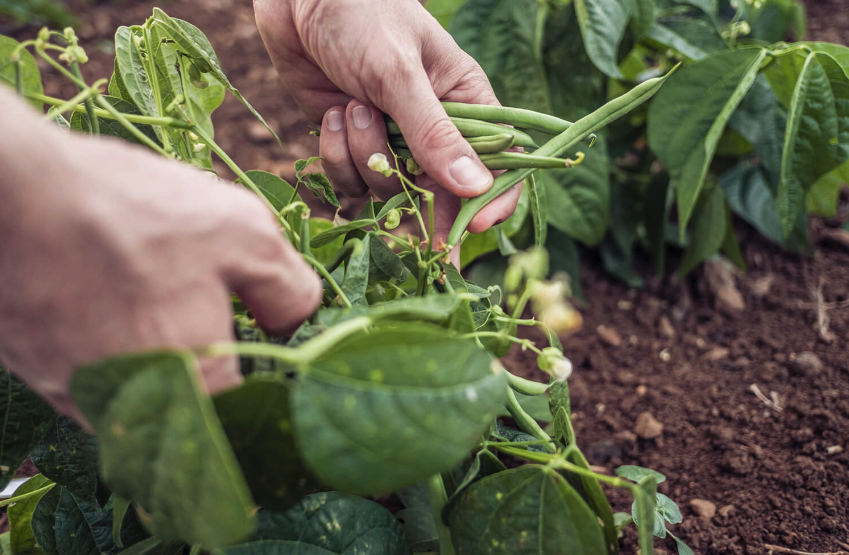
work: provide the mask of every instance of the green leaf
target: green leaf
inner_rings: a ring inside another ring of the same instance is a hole
[[[0,554],[5,555],[12,555],[11,546],[11,535],[9,531],[0,534]]]
[[[445,29],[449,29],[452,20],[457,11],[467,0],[429,0],[425,5],[427,9]]]
[[[137,138],[120,123],[113,119],[102,118],[98,117],[100,135],[116,137],[123,140],[137,144],[143,143]],[[110,104],[119,112],[123,114],[138,115],[143,115],[134,104],[112,96],[103,96],[102,98]],[[74,130],[86,133],[91,133],[91,125],[87,114],[79,112],[74,112],[71,117],[70,124],[70,128]],[[148,125],[136,125],[136,128],[153,141],[157,143],[160,142],[154,128]]]
[[[322,310],[318,312],[317,323],[323,326],[329,327],[360,316],[368,315],[372,321],[424,321],[438,323],[445,323],[461,305],[462,301],[457,296],[445,294],[446,295],[430,295],[426,297],[408,297],[388,302],[367,306],[356,306],[352,309],[338,309]]]
[[[120,26],[117,31],[115,37],[115,47],[116,63],[121,84],[115,92],[126,92],[133,103],[142,114],[152,117],[159,117],[157,105],[152,87],[134,38],[136,34],[128,27]]]
[[[87,433],[74,422],[62,416],[48,432],[44,439],[33,451],[31,455],[32,461],[43,476],[64,487],[80,499],[91,504],[98,503],[95,496],[98,482],[98,451],[95,437]]]
[[[537,39],[537,12],[539,5],[538,0],[468,0],[457,12],[451,24],[451,33],[461,48],[475,58],[486,73],[499,100],[506,105],[551,113],[546,83],[546,74],[538,58],[535,46]]]
[[[685,543],[679,538],[672,536],[676,543],[679,555],[695,555],[694,551]]]
[[[118,98],[134,105],[132,97],[121,75],[117,53],[113,63],[113,72],[108,85],[108,95]]]
[[[323,264],[329,262],[343,245],[345,237],[341,234],[335,237],[321,247],[316,247],[311,244],[313,257]],[[319,235],[327,231],[335,228],[333,222],[329,220],[321,218],[310,218],[310,226],[311,242]]]
[[[22,94],[43,94],[44,92],[39,68],[35,59],[25,48],[19,51],[20,57],[20,68],[21,90]],[[20,43],[9,37],[0,35],[0,83],[15,90],[17,82],[15,64],[11,59],[11,55],[17,48]],[[29,101],[39,112],[43,111],[44,103],[30,99]]]
[[[402,192],[392,197],[386,202],[383,205],[375,218],[378,221],[383,220],[391,210],[399,208],[408,203],[408,197],[406,192]]]
[[[838,167],[849,158],[849,78],[829,55],[813,53],[806,58],[796,83],[788,113],[781,170],[781,179],[776,199],[776,208],[785,236],[789,236],[799,215],[806,210],[806,194],[819,178]]]
[[[216,418],[212,401],[200,391],[197,381],[196,361],[191,354],[179,351],[158,351],[109,359],[81,368],[72,376],[71,391],[75,402],[98,435],[104,480],[116,494],[134,501],[150,515],[144,522],[158,538],[166,542],[180,540],[210,548],[239,542],[253,531],[252,500],[236,459]]]
[[[17,555],[43,555],[43,551],[38,546],[31,525],[32,516],[40,500],[49,489],[9,506],[7,511],[9,522],[11,552]],[[31,478],[18,488],[15,493],[20,496],[34,492],[52,484],[51,480],[39,474]]]
[[[118,548],[123,548],[124,546],[121,535],[124,520],[131,507],[131,502],[128,500],[118,496],[115,496],[113,503],[112,541]]]
[[[40,442],[57,418],[56,414],[48,404],[0,365],[0,415],[2,419],[2,432],[0,442],[0,487],[5,488],[18,468]]]
[[[726,236],[727,212],[725,196],[721,188],[715,187],[703,193],[703,197],[694,211],[693,222],[690,234],[690,241],[686,249],[679,270],[681,279],[700,263],[717,253],[722,246]]]
[[[641,39],[646,36],[655,23],[656,17],[656,5],[655,0],[633,0],[633,4],[632,15],[630,25],[637,39]]]
[[[345,275],[340,287],[352,304],[368,304],[365,297],[368,286],[369,271],[370,263],[370,236],[366,236],[354,249],[345,265]]]
[[[618,59],[619,47],[623,37],[634,6],[634,0],[575,0],[574,4],[585,46],[588,55],[596,67],[608,76],[617,79],[622,77],[618,67]]]
[[[662,46],[673,49],[693,61],[698,61],[703,59],[708,56],[708,53],[692,43],[669,27],[659,23],[655,23],[649,31],[647,35],[648,40]]]
[[[743,271],[746,271],[747,265],[739,246],[733,225],[733,217],[727,202],[725,209],[726,218],[725,231],[725,236],[722,243],[721,250],[736,267]]]
[[[717,13],[718,6],[717,5],[717,0],[673,0],[679,4],[687,4],[698,8],[702,10],[707,15],[715,17]]]
[[[505,465],[498,459],[496,455],[486,449],[482,449],[476,453],[471,465],[449,500],[449,504],[472,484],[481,479],[494,474],[507,470]],[[497,421],[496,428],[503,428]]]
[[[268,172],[256,170],[246,172],[247,177],[261,190],[264,196],[278,212],[290,203],[290,199],[296,202],[302,202],[300,195],[295,193],[294,188],[284,179],[274,174]],[[236,181],[244,185],[241,179]]]
[[[657,496],[657,511],[663,518],[671,524],[677,524],[683,522],[683,517],[677,504],[664,494],[658,493]]]
[[[439,553],[439,537],[432,513],[429,509],[403,509],[395,513],[395,516],[403,526],[404,534],[408,546],[413,553],[420,553],[424,552]]]
[[[586,159],[580,164],[569,169],[541,171],[537,174],[539,185],[544,188],[548,207],[548,224],[575,239],[589,246],[597,245],[603,238],[607,227],[610,202],[610,172],[606,141],[600,136],[596,145],[588,151]]]
[[[279,378],[261,374],[254,374],[247,377],[242,385],[218,395],[214,399],[215,407],[222,427],[227,436],[256,502],[266,509],[286,510],[306,495],[318,490],[318,485],[312,477],[298,454],[292,429],[289,401],[289,388]]]
[[[631,514],[622,512],[618,512],[613,514],[616,527],[620,530],[632,523],[633,521]]]
[[[58,486],[51,489],[41,497],[32,515],[31,526],[38,545],[46,555],[101,555],[101,553],[113,551],[114,547],[111,542],[111,512],[104,510],[96,503],[90,503],[76,497],[65,488]]]
[[[394,279],[401,283],[407,280],[411,274],[399,257],[387,244],[381,237],[371,232],[369,241],[371,262],[371,268],[378,270],[381,275],[381,281],[386,281],[389,279]]]
[[[264,511],[259,514],[258,535],[261,540],[281,540],[317,546],[329,553],[341,555],[367,554],[372,555],[406,555],[406,546],[402,527],[388,510],[376,503],[356,496],[338,492],[322,492],[305,497],[301,502],[284,513]]]
[[[647,476],[654,477],[656,485],[665,481],[666,481],[666,477],[661,473],[651,469],[633,465],[624,465],[617,468],[615,472],[617,475],[638,483]]]
[[[300,377],[292,399],[296,436],[306,462],[322,482],[339,489],[362,494],[384,492],[420,481],[436,473],[449,469],[461,461],[489,427],[506,399],[506,380],[503,373],[490,370],[491,357],[471,341],[458,338],[444,329],[422,324],[383,324],[368,334],[350,338],[314,362]]]
[[[371,220],[363,219],[361,220],[354,220],[342,225],[333,227],[314,236],[310,242],[311,248],[318,248],[328,244],[338,237],[342,237],[350,231],[376,225],[376,220]]]
[[[832,217],[836,215],[838,207],[839,195],[840,190],[843,184],[849,182],[849,162],[845,162],[838,168],[821,177],[811,188],[807,196],[807,207],[808,211],[825,217]]]
[[[648,124],[649,145],[669,172],[678,202],[679,225],[682,237],[701,191],[718,143],[729,119],[752,85],[767,54],[766,50],[759,48],[743,48],[721,52],[686,67],[673,75],[657,94],[649,109]]]
[[[277,141],[282,150],[283,146],[279,138],[263,118],[231,83],[221,68],[219,60],[207,38],[197,27],[185,21],[176,18],[172,18],[158,8],[154,8],[153,17],[157,24],[162,25],[166,34],[179,45],[180,50],[195,60],[205,62],[211,75],[217,80],[232,94],[261,122]],[[126,79],[127,75],[122,67],[122,76]]]
[[[329,179],[322,173],[311,173],[304,176],[303,183],[312,191],[315,196],[324,202],[325,199],[332,205],[338,208],[341,206],[336,196]]]
[[[785,239],[775,208],[775,198],[770,188],[767,176],[762,168],[743,163],[723,174],[719,184],[725,192],[732,210],[769,239],[779,245],[799,253],[811,253],[812,249],[807,236],[807,219],[804,214],[800,214],[792,235]]]
[[[529,465],[490,476],[473,484],[449,507],[448,520],[452,539],[457,555],[505,554],[516,555],[550,553],[568,553],[572,555],[597,555],[606,552],[602,531],[595,515],[576,491],[556,472],[546,467]]]

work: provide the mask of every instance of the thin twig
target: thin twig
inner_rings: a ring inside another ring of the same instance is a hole
[[[783,408],[780,404],[780,400],[775,392],[771,392],[771,398],[767,397],[756,384],[751,384],[749,389],[756,395],[756,397],[768,407],[779,413],[783,412]]]
[[[827,313],[825,306],[823,291],[824,281],[822,277],[820,277],[817,288],[814,291],[814,296],[816,305],[817,321],[817,330],[819,335],[822,340],[830,344],[835,338],[834,334],[829,329],[830,319]]]
[[[767,551],[768,555],[774,554],[797,555],[849,555],[849,552],[845,551],[841,551],[825,553],[817,553],[805,552],[783,547],[769,544],[764,544],[764,547]]]

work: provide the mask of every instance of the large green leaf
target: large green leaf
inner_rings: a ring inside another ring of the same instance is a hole
[[[11,552],[17,555],[43,555],[43,551],[38,546],[32,528],[31,521],[35,510],[40,500],[49,489],[10,505],[7,511],[9,522]],[[39,474],[29,479],[15,491],[15,495],[20,496],[32,493],[52,485],[50,480]]]
[[[0,434],[0,487],[5,487],[9,482],[18,468],[44,436],[57,419],[57,415],[49,405],[25,385],[0,366],[0,416],[2,416],[2,434]]]
[[[690,232],[690,241],[686,249],[678,274],[683,277],[698,264],[717,253],[722,245],[726,234],[727,210],[725,196],[721,188],[716,187],[704,192],[694,212],[693,223]]]
[[[513,470],[497,473],[472,484],[449,508],[448,518],[452,539],[457,555],[507,554],[514,555],[534,554],[559,555],[598,555],[606,552],[602,531],[596,516],[576,491],[551,468],[528,465]]]
[[[97,503],[95,495],[98,481],[98,451],[95,437],[87,433],[74,422],[62,416],[48,432],[44,439],[32,452],[31,459],[43,476],[66,488],[78,498],[92,504]]]
[[[39,68],[33,56],[25,49],[20,49],[20,70],[21,90],[22,94],[43,94],[43,87]],[[15,63],[11,60],[11,56],[20,43],[11,38],[0,35],[0,83],[15,90],[17,81]],[[31,104],[41,111],[43,110],[43,103],[36,100],[30,100]]]
[[[836,168],[849,158],[849,79],[836,62],[829,55],[813,53],[807,56],[797,79],[788,113],[781,170],[781,179],[776,199],[776,208],[785,236],[790,234],[800,213],[806,212],[806,194],[818,179]]]
[[[225,392],[215,397],[214,402],[220,421],[238,460],[255,500],[263,507],[275,510],[285,510],[309,493],[317,491],[318,486],[306,468],[298,453],[293,435],[289,405],[289,388],[277,377],[254,373],[239,387]]]
[[[313,545],[338,555],[406,555],[406,547],[402,527],[389,511],[377,503],[356,496],[338,492],[324,492],[308,496],[285,513],[264,511],[259,514],[258,535],[261,540],[281,540]]]
[[[268,172],[256,170],[252,170],[245,173],[248,177],[260,190],[264,196],[278,212],[284,208],[292,199],[295,202],[302,202],[300,195],[295,193],[295,189],[284,179],[274,174]],[[240,178],[238,182],[244,184]]]
[[[544,186],[548,209],[548,223],[569,236],[588,245],[598,244],[604,236],[608,221],[610,198],[610,172],[606,141],[600,136],[596,145],[586,151],[586,159],[580,164],[569,169],[540,171],[537,175],[540,188]]]
[[[579,480],[583,491],[583,495],[587,502],[601,522],[608,554],[615,555],[619,550],[618,535],[611,506],[598,480],[593,477],[572,475],[575,479]],[[573,450],[569,458],[570,462],[585,469],[590,471],[590,465],[581,451]]]
[[[696,45],[691,43],[688,39],[677,33],[670,27],[657,23],[648,32],[647,38],[652,42],[668,48],[672,48],[691,60],[697,61],[706,57],[709,54]]]
[[[345,273],[344,278],[341,284],[341,288],[352,304],[368,304],[365,297],[369,279],[370,255],[370,249],[371,237],[367,235],[363,239],[355,248],[345,265]]]
[[[775,207],[775,197],[763,168],[744,163],[724,173],[719,183],[726,195],[733,211],[773,242],[796,252],[809,253],[813,250],[807,236],[807,218],[801,213],[790,237],[785,238]]]
[[[196,361],[190,354],[178,351],[159,351],[109,359],[81,368],[73,376],[71,389],[74,400],[98,435],[104,479],[115,493],[134,502],[147,512],[146,525],[163,541],[181,540],[209,548],[235,543],[247,537],[253,531],[252,500],[239,466],[216,417],[212,401],[200,391],[196,375]]]
[[[335,255],[344,243],[345,237],[342,235],[338,235],[330,242],[318,248],[312,246],[312,254],[314,258],[323,264],[329,262]],[[321,218],[310,218],[310,228],[311,240],[320,234],[334,228],[335,227],[332,221]]]
[[[117,75],[120,75],[121,86],[116,89],[116,93],[124,91],[143,115],[154,117],[159,116],[156,100],[150,81],[136,43],[136,33],[129,28],[123,26],[118,28],[115,37],[115,48]]]
[[[498,98],[504,105],[533,109],[547,113],[551,113],[546,84],[546,75],[536,52],[535,45],[541,37],[537,38],[537,12],[539,5],[538,0],[468,0],[457,12],[451,24],[451,32],[459,46],[475,58],[487,74]]]
[[[840,190],[845,183],[849,182],[849,162],[845,162],[838,168],[821,177],[811,188],[807,196],[807,207],[810,212],[827,217],[833,217],[837,213]]]
[[[97,555],[116,552],[112,543],[112,518],[111,511],[104,510],[96,502],[90,503],[80,499],[61,486],[55,486],[41,497],[32,515],[31,526],[38,545],[46,555]]]
[[[182,52],[194,59],[196,63],[207,66],[203,70],[209,73],[217,80],[247,108],[268,130],[282,147],[280,139],[263,118],[231,83],[223,71],[218,58],[207,38],[197,27],[185,21],[171,17],[158,8],[154,8],[153,17],[157,24],[162,26],[166,34],[175,41]],[[126,79],[126,74],[122,70],[122,74]]]
[[[575,8],[587,53],[597,68],[612,78],[621,78],[622,74],[618,68],[619,48],[632,13],[635,7],[634,0],[574,0]]]
[[[506,398],[506,382],[503,373],[491,369],[491,357],[472,341],[458,338],[442,328],[421,324],[384,324],[365,335],[350,338],[306,368],[294,390],[292,402],[296,434],[304,458],[321,481],[339,489],[362,494],[389,491],[424,479],[459,463],[489,427]]]
[[[679,223],[682,236],[700,194],[718,143],[729,119],[751,87],[767,54],[765,50],[753,47],[721,52],[690,65],[673,75],[657,94],[649,109],[648,130],[649,145],[669,172],[677,195]]]

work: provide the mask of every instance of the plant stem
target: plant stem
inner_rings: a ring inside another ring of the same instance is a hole
[[[162,118],[145,116],[134,114],[121,114],[129,122],[139,125],[145,125],[177,128],[187,130],[192,128],[192,124],[183,120],[167,117]],[[26,98],[32,99],[53,106],[60,106],[66,102],[64,100],[35,93],[26,93]],[[96,116],[103,119],[116,119],[110,112],[98,108],[94,108]],[[84,105],[77,105],[69,110],[81,113],[87,111]]]
[[[312,362],[341,341],[354,334],[364,330],[372,325],[372,319],[367,316],[361,316],[331,327],[325,332],[294,348],[266,343],[242,342],[219,343],[193,350],[200,356],[221,356],[234,355],[264,357],[282,361],[292,365],[305,365]]]
[[[0,507],[2,507],[15,503],[19,502],[47,491],[56,485],[52,483],[37,490],[36,490],[20,495],[16,497],[13,497],[0,501]]]
[[[449,528],[443,523],[442,516],[442,510],[447,502],[447,495],[441,474],[435,474],[427,480],[429,498],[433,518],[439,535],[440,555],[454,555],[454,551]]]
[[[303,258],[311,265],[315,268],[318,273],[324,278],[337,294],[345,307],[349,309],[354,307],[339,285],[333,278],[328,270],[323,265],[310,255],[302,253]]]
[[[91,87],[83,90],[74,97],[58,107],[54,107],[54,113],[61,115],[77,106],[82,102],[89,101],[92,95],[97,94],[96,87],[105,80],[100,80]],[[48,119],[52,119],[54,116],[50,113],[47,114]],[[89,113],[87,106],[82,107]],[[91,111],[95,111],[93,107]],[[94,119],[97,119],[96,115]]]
[[[92,89],[87,86],[82,86],[78,85],[81,94],[84,93],[90,93],[82,99],[83,100],[90,122],[91,135],[99,135],[100,131],[99,122],[94,112],[94,107],[90,97]],[[78,61],[71,62],[71,71],[80,81],[85,82]]]
[[[139,140],[145,145],[163,156],[170,158],[171,156],[159,145],[142,132],[122,114],[110,104],[102,96],[98,95],[96,100],[99,105],[117,121]]]
[[[516,376],[505,370],[508,379],[508,383],[512,389],[526,395],[536,396],[545,394],[550,387],[550,384],[546,384],[530,380]]]
[[[511,387],[508,391],[508,401],[507,408],[513,418],[521,430],[540,440],[547,441],[551,441],[551,438],[527,412],[521,407]],[[550,443],[545,446],[546,451],[552,454],[556,452],[556,447]]]
[[[15,89],[17,94],[22,96],[23,92],[22,80],[21,69],[21,64],[20,60],[17,60],[14,65],[15,69]]]

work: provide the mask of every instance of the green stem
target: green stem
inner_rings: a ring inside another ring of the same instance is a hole
[[[170,158],[170,154],[166,152],[163,148],[143,133],[132,123],[128,119],[125,115],[117,111],[106,99],[98,95],[96,100],[99,105],[117,121],[124,127],[136,138],[145,145],[163,156]]]
[[[242,342],[219,343],[196,349],[197,355],[214,357],[232,355],[264,357],[282,361],[292,365],[305,365],[311,363],[337,344],[352,335],[367,329],[372,323],[372,319],[367,316],[361,316],[331,327],[326,331],[295,348],[286,347],[268,343]]]
[[[161,95],[155,61],[153,57],[155,50],[150,29],[146,24],[142,28],[145,44],[147,51],[147,56],[143,55],[140,45],[134,40],[132,41],[144,68],[151,86],[159,117],[166,117],[165,109]],[[167,132],[163,131],[162,136],[163,147],[166,152],[173,151]]]
[[[73,82],[79,87],[82,88],[86,87],[86,83],[66,69],[59,63],[46,53],[44,49],[36,45],[35,49],[38,55],[64,76]]]
[[[200,555],[201,551],[201,545],[197,544],[192,546],[190,549],[189,555]]]
[[[358,243],[362,242],[358,239],[350,239],[343,244],[343,245],[334,255],[332,259],[328,263],[324,265],[326,272],[334,272],[348,257],[355,249]]]
[[[447,495],[441,474],[435,474],[428,479],[427,484],[432,515],[439,535],[439,555],[454,555],[454,550],[449,529],[444,523],[442,519],[442,511],[447,501]]]
[[[17,60],[14,65],[15,69],[15,90],[18,95],[22,95],[23,93],[22,79],[21,68],[21,64],[20,60]]]
[[[525,308],[530,299],[534,285],[533,281],[529,281],[526,285],[524,292],[515,306],[511,315],[512,319],[519,319],[524,311]]]
[[[91,87],[83,90],[70,100],[53,109],[53,113],[48,113],[48,119],[53,119],[55,114],[61,115],[79,105],[81,102],[88,101],[92,95],[97,94],[96,87],[103,81],[99,81]],[[88,108],[84,106],[84,108],[88,114]]]
[[[78,85],[81,93],[89,93],[83,100],[90,122],[89,122],[92,135],[100,135],[99,121],[94,112],[94,107],[90,97],[91,87]],[[79,81],[85,82],[78,61],[71,62],[71,71],[76,76]]]
[[[304,256],[311,256],[310,239],[311,235],[310,228],[310,212],[308,208],[304,208],[301,212],[300,241],[299,245],[301,254]]]
[[[550,387],[550,384],[546,384],[530,380],[516,376],[505,370],[510,387],[514,390],[525,395],[535,396],[545,394]]]
[[[323,277],[337,294],[345,307],[349,309],[354,307],[339,285],[333,278],[328,270],[323,265],[310,255],[306,254],[302,254],[303,258]]]
[[[130,114],[122,114],[125,119],[134,124],[177,128],[187,130],[192,128],[192,124],[188,122],[174,118],[166,117],[161,118]],[[26,93],[26,98],[32,99],[53,106],[60,106],[66,102],[64,100],[35,93]],[[102,109],[94,108],[95,114],[98,118],[115,120],[114,114]],[[81,113],[87,111],[84,105],[78,105],[71,108],[72,111]]]
[[[508,399],[507,408],[513,418],[521,430],[540,440],[549,441],[552,439],[524,409],[519,403],[512,389],[508,389]],[[556,452],[555,446],[549,443],[545,446],[546,451],[552,454]]]

